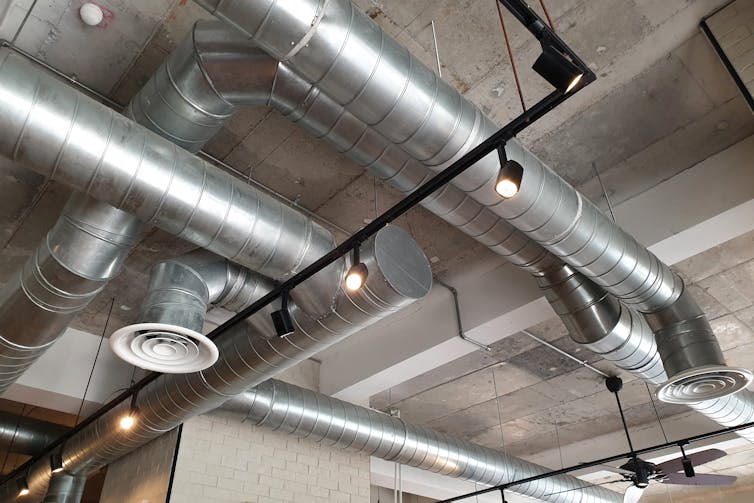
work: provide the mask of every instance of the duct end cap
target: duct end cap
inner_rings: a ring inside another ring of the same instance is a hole
[[[219,352],[214,343],[207,337],[193,330],[176,325],[161,323],[139,323],[124,327],[114,332],[110,338],[110,346],[116,355],[127,362],[143,369],[164,373],[178,374],[195,372],[208,368],[218,360]]]
[[[684,404],[696,403],[701,401],[715,399],[733,394],[745,388],[751,383],[754,376],[751,371],[742,368],[730,367],[723,365],[707,365],[686,370],[674,375],[660,387],[657,393],[659,400],[669,403]]]

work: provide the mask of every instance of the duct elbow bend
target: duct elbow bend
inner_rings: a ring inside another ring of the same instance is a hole
[[[659,353],[664,363],[669,379],[658,389],[658,397],[665,402],[686,404],[719,398],[741,391],[752,381],[753,375],[750,370],[727,366],[717,339],[705,315],[696,303],[688,289],[684,287],[678,299],[671,305],[659,311],[645,315],[647,321],[655,334]]]

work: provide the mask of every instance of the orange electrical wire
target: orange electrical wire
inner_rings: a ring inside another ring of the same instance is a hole
[[[509,41],[508,35],[499,1],[498,0],[494,0],[503,32],[505,42],[514,76],[515,82],[524,113],[527,110],[524,99],[517,70]]]

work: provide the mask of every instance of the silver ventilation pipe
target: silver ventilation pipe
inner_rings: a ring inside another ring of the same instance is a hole
[[[284,280],[313,262],[335,246],[332,234],[296,210],[186,152],[173,144],[72,89],[4,48],[0,53],[0,153],[40,173],[131,214],[166,231],[276,280]],[[344,271],[344,261],[340,260],[290,292],[300,307],[315,316],[329,314]]]
[[[219,341],[220,358],[213,366],[200,372],[188,374],[163,374],[139,391],[136,399],[137,421],[132,430],[124,431],[118,427],[120,418],[129,411],[129,403],[121,404],[66,441],[62,450],[63,466],[71,474],[85,474],[105,465],[173,428],[189,418],[216,408],[237,394],[312,356],[331,345],[412,303],[427,294],[431,287],[431,269],[421,250],[406,232],[397,227],[387,226],[362,244],[360,257],[370,270],[366,282],[359,291],[353,292],[339,288],[335,298],[335,306],[331,315],[316,319],[293,307],[290,312],[297,328],[294,333],[284,338],[265,339],[258,336],[256,330],[247,323],[234,326]],[[29,502],[42,495],[51,475],[48,459],[44,458],[30,467],[28,481],[32,494]],[[16,490],[12,482],[0,488],[0,502],[14,501]]]
[[[70,429],[61,425],[31,418],[19,416],[0,411],[0,452],[13,452],[33,456],[41,452],[50,444]]]
[[[4,391],[59,338],[71,322],[105,287],[107,283],[119,273],[125,259],[140,238],[142,225],[135,217],[81,194],[74,194],[69,200],[56,223],[22,268],[0,292],[0,394]]]
[[[153,371],[175,373],[186,373],[204,369],[213,364],[218,357],[217,347],[203,335],[205,316],[210,304],[238,312],[271,290],[275,286],[268,279],[208,251],[199,249],[182,256],[159,262],[152,267],[149,284],[141,305],[137,323],[121,328],[110,336],[110,345],[116,354],[131,364]]]
[[[49,486],[42,502],[45,503],[80,503],[83,496],[86,483],[86,477],[82,475],[73,475],[62,472],[53,475],[50,481]]]
[[[449,165],[498,129],[493,122],[347,0],[299,0],[294,4],[269,0],[195,0],[200,5],[235,28],[367,124],[435,172]],[[660,391],[661,399],[682,403],[698,401],[711,388],[718,397],[743,389],[753,379],[750,371],[727,367],[709,325],[699,321],[691,330],[684,319],[674,318],[697,311],[690,296],[683,296],[683,282],[669,267],[601,213],[599,209],[515,140],[506,145],[507,157],[521,164],[525,170],[518,195],[503,201],[493,191],[500,166],[493,152],[452,182],[482,205],[508,221],[557,256],[628,305],[644,313],[663,313],[649,322],[662,339],[658,345],[662,357],[669,359],[683,353],[669,369],[669,380]],[[675,335],[675,329],[685,331],[682,336]]]
[[[131,114],[144,125],[171,138],[182,137],[186,146],[197,149],[219,131],[227,119],[241,106],[271,106],[315,136],[322,139],[377,176],[408,194],[433,175],[428,168],[415,160],[286,66],[263,53],[245,37],[215,22],[199,21],[132,101]],[[428,209],[535,276],[549,301],[566,325],[574,341],[623,369],[657,385],[667,380],[654,335],[644,318],[552,255],[500,217],[450,183],[421,204]]]
[[[237,414],[243,421],[288,433],[330,446],[357,452],[452,477],[464,479],[486,485],[497,485],[549,472],[548,468],[420,426],[410,424],[398,418],[278,381],[271,379],[225,403],[221,409]],[[617,503],[622,501],[622,495],[600,486],[595,486],[570,475],[558,475],[513,487],[510,491],[553,503]]]

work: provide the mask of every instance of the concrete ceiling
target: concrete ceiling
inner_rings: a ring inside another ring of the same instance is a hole
[[[699,208],[694,198],[678,199],[671,205],[659,195],[662,185],[680,180],[706,162],[722,171],[736,159],[751,159],[737,152],[754,131],[754,116],[697,26],[700,19],[726,1],[648,0],[545,0],[556,30],[598,74],[598,81],[521,134],[522,141],[604,209],[605,198],[595,173],[599,172],[620,223],[648,245],[680,234],[752,197],[715,201],[706,218],[685,218]],[[518,312],[507,333],[494,336],[490,353],[460,349],[441,353],[438,363],[354,398],[383,409],[398,408],[405,419],[516,454],[550,462],[542,453],[598,435],[609,435],[619,428],[612,397],[603,389],[598,375],[516,331],[524,328],[608,372],[608,365],[574,347],[562,326],[542,304],[525,304],[538,296],[532,281],[472,239],[418,207],[398,222],[414,235],[432,261],[434,274],[461,289],[467,319]],[[85,29],[76,15],[80,0],[38,1],[18,33],[32,0],[10,0],[0,36],[15,40],[18,46],[122,104],[129,101],[204,11],[184,0],[104,0],[99,3],[109,10],[107,26]],[[338,239],[355,230],[399,199],[399,194],[267,108],[241,110],[207,146],[207,151],[239,171],[332,223]],[[355,0],[357,5],[431,67],[436,65],[430,22],[435,21],[443,77],[502,125],[521,111],[493,0]],[[717,241],[704,242],[675,266],[712,319],[729,362],[753,369],[754,291],[754,235],[741,230]],[[0,159],[0,285],[18,269],[52,225],[69,194],[67,189]],[[122,273],[72,325],[83,332],[108,335],[134,318],[152,263],[188,251],[194,247],[158,230],[151,230],[131,255]],[[688,413],[685,409],[651,401],[651,391],[638,381],[630,381],[624,393],[630,425],[656,431],[646,442],[658,440],[657,416],[670,422]],[[540,47],[507,13],[505,17],[528,106],[551,90],[529,67]],[[339,373],[346,351],[336,348],[323,355],[323,371]],[[395,350],[394,360],[416,363],[400,351],[420,352],[419,335]],[[472,287],[486,281],[496,283],[479,302],[469,301]],[[647,208],[667,208],[655,217],[669,222],[659,230],[649,228]],[[419,306],[410,315],[429,317],[430,307]],[[449,316],[447,332],[452,336],[454,320]]]

